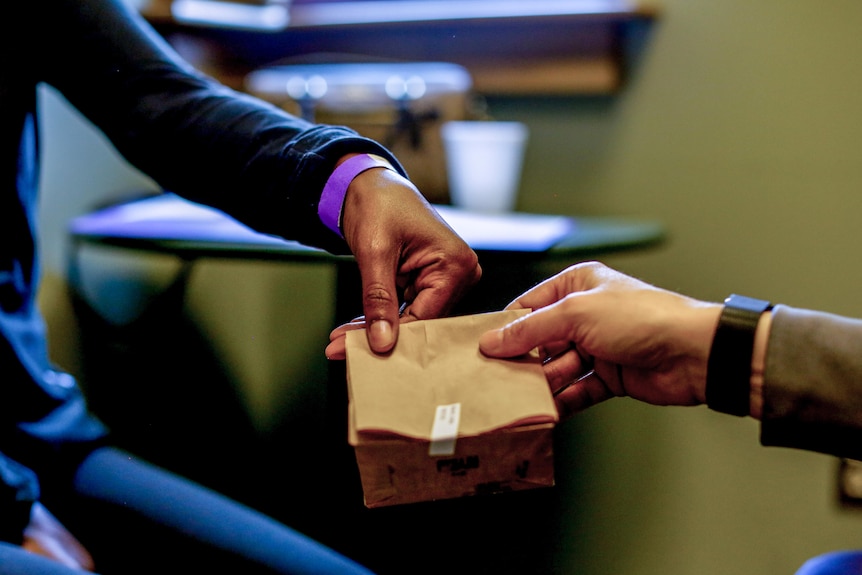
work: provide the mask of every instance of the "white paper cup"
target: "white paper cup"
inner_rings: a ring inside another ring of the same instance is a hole
[[[450,200],[454,206],[472,211],[492,213],[510,212],[515,208],[519,189],[524,155],[528,138],[528,128],[524,123],[509,121],[450,121],[441,125],[441,134],[446,160]]]

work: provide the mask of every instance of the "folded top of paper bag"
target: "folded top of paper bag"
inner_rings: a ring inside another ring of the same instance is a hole
[[[507,360],[488,358],[479,351],[478,338],[487,330],[503,326],[523,314],[528,310],[505,311],[402,323],[396,348],[388,355],[377,355],[370,350],[363,329],[347,333],[347,372],[350,405],[351,433],[377,437],[393,436],[423,440],[430,439],[437,407],[459,404],[458,436],[472,436],[511,426],[558,422],[557,412],[536,351],[522,358]]]

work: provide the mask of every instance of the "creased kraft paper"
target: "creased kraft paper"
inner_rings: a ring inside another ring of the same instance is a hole
[[[536,351],[518,359],[504,360],[485,357],[478,349],[478,337],[486,331],[509,323],[529,310],[506,311],[413,322],[401,325],[398,343],[389,355],[377,355],[370,350],[363,329],[347,333],[347,373],[349,396],[349,442],[355,449],[368,507],[553,485],[552,429],[559,418]],[[449,430],[434,417],[451,417],[445,424],[457,426],[454,437],[445,437]],[[433,437],[434,430],[445,429],[443,436]]]

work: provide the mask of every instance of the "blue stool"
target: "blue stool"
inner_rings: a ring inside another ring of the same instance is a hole
[[[847,550],[845,551],[837,551],[828,553],[814,557],[805,562],[795,575],[862,575],[862,551],[856,550]]]

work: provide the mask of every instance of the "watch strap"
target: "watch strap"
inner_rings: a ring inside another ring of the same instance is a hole
[[[750,388],[751,370],[755,333],[760,316],[765,312],[772,309],[772,304],[767,301],[734,294],[725,300],[711,348],[707,366],[706,403],[709,408],[720,412],[738,416],[747,416],[750,412]]]

